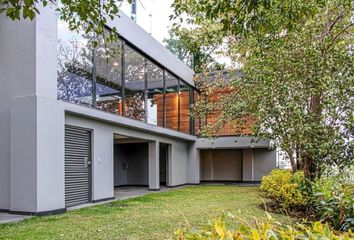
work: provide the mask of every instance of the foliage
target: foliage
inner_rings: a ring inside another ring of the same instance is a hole
[[[205,70],[211,71],[220,70],[224,68],[223,64],[219,64],[211,55],[212,50],[205,46],[201,41],[197,41],[194,36],[196,36],[194,32],[186,29],[171,29],[169,32],[169,38],[163,40],[167,48],[174,54],[182,61],[193,69],[196,73],[207,71]]]
[[[224,0],[175,0],[172,5],[174,12],[170,19],[178,19],[183,24],[176,24],[178,28],[185,23],[192,25],[195,29],[204,31],[205,41],[218,42],[222,41],[224,37],[233,37],[241,35],[261,35],[276,31],[280,29],[291,29],[296,28],[298,24],[309,18],[321,12],[328,2],[333,2],[330,0],[315,0],[311,1],[303,0],[263,0],[259,1],[245,0],[234,1]],[[339,0],[335,2],[342,6],[351,6],[351,0]]]
[[[265,240],[270,239],[274,240],[281,239],[287,240],[288,239],[327,239],[331,240],[344,239],[353,239],[354,235],[352,232],[342,233],[336,233],[330,229],[330,228],[327,224],[323,225],[319,221],[312,224],[302,224],[284,225],[273,220],[271,216],[267,214],[267,221],[259,221],[255,219],[253,223],[247,223],[241,218],[230,213],[221,216],[212,221],[208,224],[197,229],[190,229],[186,230],[180,229],[175,232],[174,240],[220,240],[218,239],[226,240],[247,239],[258,240],[262,239]],[[228,222],[231,222],[231,226],[229,226]]]
[[[216,126],[231,122],[246,124],[242,119],[245,115],[255,119],[254,134],[260,138],[270,139],[275,146],[283,149],[291,160],[293,171],[302,168],[307,179],[313,179],[322,173],[325,165],[334,165],[340,168],[352,164],[354,156],[353,130],[354,126],[354,99],[353,39],[352,7],[348,1],[300,1],[212,1],[187,1],[181,0],[175,2],[176,14],[187,13],[195,26],[194,32],[199,34],[198,39],[212,45],[218,45],[225,42],[225,55],[242,66],[242,77],[235,74],[229,82],[229,87],[235,90],[224,96],[212,106],[203,109],[221,109],[222,113]],[[245,19],[252,25],[246,28],[246,36],[240,33]],[[285,15],[283,9],[294,12],[294,18]],[[233,17],[242,24],[230,24]],[[286,23],[293,19],[291,27]],[[271,3],[271,7],[263,6]]]
[[[307,191],[303,191],[306,189],[306,183],[304,177],[303,172],[298,172],[294,174],[287,170],[276,170],[271,171],[271,174],[263,177],[260,189],[265,195],[268,198],[275,200],[278,206],[285,211],[296,209],[297,210],[304,210],[308,205],[308,198]]]
[[[333,169],[328,169],[327,174],[322,176],[313,182],[309,182],[301,171],[295,173],[285,170],[273,170],[270,175],[263,177],[260,189],[266,197],[275,201],[277,207],[283,211],[294,210],[301,210],[308,216],[312,215],[324,222],[328,222],[335,230],[346,230],[354,228],[354,186],[352,178],[353,170],[349,170],[344,173],[334,173]]]
[[[313,190],[313,198],[312,200],[316,215],[323,221],[330,222],[335,229],[344,230],[350,229],[354,230],[354,183],[350,181],[349,174],[352,174],[353,169],[345,174],[339,174],[320,178],[315,181],[312,186]]]
[[[70,30],[75,31],[83,30],[87,34],[91,33],[93,35],[104,36],[107,41],[113,42],[118,40],[117,29],[113,27],[111,32],[109,34],[105,34],[105,26],[109,20],[112,20],[118,16],[120,0],[105,0],[101,1],[95,0],[82,0],[78,1],[66,0],[62,0],[58,4],[56,0],[28,0],[22,1],[4,0],[0,0],[0,13],[4,12],[6,16],[13,20],[29,19],[32,20],[38,15],[43,8],[53,8],[59,15],[62,20],[68,23]],[[127,1],[131,3],[131,0]]]

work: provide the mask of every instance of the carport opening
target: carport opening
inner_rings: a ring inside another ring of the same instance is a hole
[[[237,182],[242,181],[243,177],[243,173],[242,150],[234,149],[212,149],[207,150],[200,150],[200,181],[209,182]]]
[[[114,136],[114,187],[127,187],[131,186],[148,188],[149,183],[148,160],[149,155],[148,150],[148,142],[145,140],[130,137],[116,134]]]
[[[160,163],[159,161],[160,173],[160,185],[163,186],[168,186],[168,166],[169,152],[170,144],[160,143],[159,152],[159,157]]]

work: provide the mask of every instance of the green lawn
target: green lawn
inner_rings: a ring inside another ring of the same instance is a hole
[[[0,225],[0,239],[120,239],[168,239],[177,228],[201,224],[225,211],[235,212],[240,210],[247,220],[253,217],[259,218],[263,218],[265,214],[258,206],[262,201],[256,187],[229,186],[193,186],[162,193],[153,193],[145,196],[123,201],[116,201],[111,203],[68,212],[64,214],[45,217],[36,217],[14,224]],[[279,215],[273,216],[280,221],[284,222],[288,221],[287,217]]]

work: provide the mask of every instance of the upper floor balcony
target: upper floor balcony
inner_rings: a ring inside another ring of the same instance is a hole
[[[192,107],[199,92],[194,87],[191,74],[192,70],[182,64],[177,58],[173,59],[165,48],[157,46],[157,42],[152,40],[151,36],[143,31],[124,15],[122,15],[118,29],[120,35],[119,42],[107,44],[101,36],[95,39],[98,43],[98,47],[93,47],[92,37],[82,32],[73,32],[69,30],[65,22],[58,20],[58,42],[57,99],[96,109],[162,127],[190,134],[195,134],[200,125],[198,120],[192,119]],[[140,38],[140,42],[130,35],[135,32],[135,37]],[[149,55],[149,48],[156,49]],[[131,32],[123,30],[129,28]],[[110,31],[107,26],[106,32]],[[145,43],[150,42],[151,46]],[[164,55],[167,60],[164,62]],[[122,35],[119,29],[122,29]]]

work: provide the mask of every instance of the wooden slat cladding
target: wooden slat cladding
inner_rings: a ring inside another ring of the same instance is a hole
[[[238,135],[242,134],[251,135],[252,133],[251,127],[255,124],[255,120],[249,117],[244,117],[242,126],[236,121],[227,123],[216,132],[216,135],[224,136],[231,135]],[[167,93],[166,96],[166,123],[167,127],[178,131],[178,93]],[[180,132],[190,133],[190,113],[189,92],[180,92]],[[155,95],[154,98],[157,104],[158,114],[158,125],[162,127],[163,119],[163,94],[159,95]],[[210,97],[210,101],[220,101],[220,98],[230,93],[231,89],[217,89]],[[207,121],[208,124],[216,124],[220,117],[221,113],[220,111],[215,111],[212,113],[208,114]],[[200,123],[203,125],[205,123],[205,119],[199,120],[197,117],[195,120],[195,131],[197,135],[199,133]],[[196,102],[198,101],[198,94],[195,93],[194,97]]]
[[[166,127],[174,130],[178,130],[178,93],[167,93],[166,96]],[[158,107],[158,109],[163,109],[162,105],[161,107]]]
[[[227,123],[217,131],[216,135],[226,136],[227,135],[238,135],[242,134],[251,135],[252,131],[251,129],[255,122],[251,117],[244,117],[244,124],[240,124],[236,121]],[[178,131],[178,93],[166,93],[166,127]],[[180,131],[186,133],[190,133],[190,104],[189,91],[184,91],[179,94],[180,98]],[[122,107],[120,101],[109,101],[100,103],[99,107],[114,114],[121,115]],[[153,97],[157,107],[157,126],[163,126],[163,94],[155,94]],[[220,101],[220,98],[230,93],[231,89],[217,89],[210,97],[210,101]],[[207,120],[208,124],[216,124],[220,117],[221,112],[216,110],[213,112],[208,114]],[[205,119],[200,120],[196,117],[195,122],[195,133],[199,135],[200,124],[205,124]],[[199,95],[195,91],[194,97],[196,103],[198,100]]]
[[[190,132],[190,105],[189,92],[187,91],[180,93],[180,131],[189,134]]]
[[[255,123],[255,120],[250,117],[245,116],[242,120],[243,124],[239,124],[241,123],[237,121],[228,122],[216,132],[216,135],[226,136],[227,135],[239,135],[243,134],[248,135],[252,135],[252,127]],[[226,88],[222,88],[215,90],[213,94],[210,96],[209,100],[212,102],[216,102],[221,101],[221,98],[231,93],[232,89]],[[213,112],[208,114],[207,119],[207,123],[213,125],[217,123],[219,119],[221,114],[221,110],[214,110]]]

